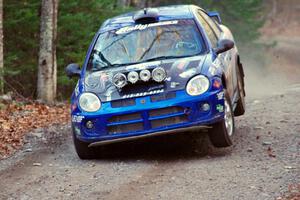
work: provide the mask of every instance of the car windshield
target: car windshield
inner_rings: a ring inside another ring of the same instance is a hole
[[[167,21],[154,23],[150,24],[125,27],[100,34],[97,40],[89,60],[87,71],[98,71],[105,68],[113,67],[123,65],[127,65],[151,61],[173,58],[185,57],[197,55],[203,53],[205,49],[201,35],[194,21],[195,20],[176,20],[174,21]]]

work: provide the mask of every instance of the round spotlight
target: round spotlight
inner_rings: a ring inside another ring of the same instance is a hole
[[[152,75],[153,79],[157,82],[161,82],[165,80],[167,75],[166,76],[166,72],[165,69],[161,67],[159,67],[155,68],[152,72]]]
[[[92,121],[87,121],[86,124],[86,128],[89,129],[93,129],[94,127],[94,125]]]
[[[128,81],[132,83],[132,84],[136,83],[139,79],[139,74],[137,72],[133,71],[129,73],[128,76]]]
[[[145,82],[149,81],[151,77],[151,72],[148,70],[143,70],[140,72],[140,76],[141,80],[143,80]]]
[[[118,88],[123,88],[127,83],[127,79],[125,75],[121,73],[117,73],[119,74],[114,75],[112,81],[114,85]]]
[[[204,105],[203,103],[201,107],[204,112],[208,112],[210,109],[210,104],[206,103],[204,103]]]

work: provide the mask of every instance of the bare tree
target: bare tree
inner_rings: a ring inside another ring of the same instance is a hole
[[[4,69],[3,51],[3,0],[0,0],[0,94],[3,94],[4,92],[4,71],[3,67]]]
[[[54,102],[56,97],[57,79],[57,73],[56,50],[57,26],[58,4],[58,0],[42,0],[41,14],[40,31],[40,45],[38,67],[38,86],[37,84],[38,99],[46,103],[50,103],[50,104]]]

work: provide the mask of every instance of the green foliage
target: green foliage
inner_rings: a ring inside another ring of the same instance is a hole
[[[40,1],[34,0],[11,0],[4,2],[4,54],[5,78],[13,87],[17,89],[26,96],[31,96],[36,85],[37,57],[39,42],[39,13]]]
[[[83,64],[86,52],[95,34],[98,30],[103,21],[107,18],[119,14],[120,11],[116,11],[114,8],[114,2],[107,0],[102,1],[96,0],[85,1],[81,0],[65,0],[59,5],[58,28],[57,58],[58,64],[58,91],[71,91],[76,81],[68,79],[64,74],[64,69],[67,64],[72,63],[76,63]],[[58,95],[66,95],[64,93]]]
[[[12,0],[4,2],[4,12],[5,58],[5,79],[16,89],[25,96],[30,97],[34,97],[36,92],[37,74],[37,66],[39,46],[40,4],[41,0]],[[59,8],[58,25],[57,51],[58,73],[58,96],[63,97],[70,94],[76,81],[67,79],[64,73],[64,67],[68,64],[74,62],[82,64],[83,63],[86,51],[94,35],[104,20],[125,11],[121,9],[115,9],[115,2],[110,0],[91,0],[87,1],[81,0],[65,0],[60,2]]]
[[[28,97],[35,97],[37,77],[37,66],[39,46],[39,36],[40,0],[10,0],[4,2],[4,31],[5,37],[4,41],[5,49],[5,80],[20,93]],[[126,12],[133,8],[121,8],[116,5],[117,0],[62,0],[59,6],[57,49],[58,75],[58,93],[59,99],[69,96],[74,86],[76,80],[69,80],[64,74],[64,69],[66,65],[73,62],[82,64],[84,60],[86,52],[94,35],[104,20],[113,16]],[[262,5],[261,0],[187,0],[180,1],[168,0],[161,1],[153,0],[149,3],[163,5],[180,3],[183,4],[196,4],[201,6],[210,10],[216,10],[220,12],[224,23],[232,29],[238,42],[245,44],[250,43],[258,37],[258,28],[262,25],[262,21],[258,17],[260,14]]]

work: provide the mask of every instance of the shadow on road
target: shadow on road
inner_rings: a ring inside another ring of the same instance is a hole
[[[215,149],[211,144],[208,137],[206,132],[199,132],[195,133],[177,133],[173,135],[167,135],[144,139],[127,142],[112,144],[106,146],[95,148],[95,149],[99,154],[98,160],[120,160],[124,161],[135,160],[156,160],[162,162],[168,162],[182,159],[186,160],[197,159],[202,158],[207,156],[214,157],[224,156],[230,154],[231,148],[221,149]]]

